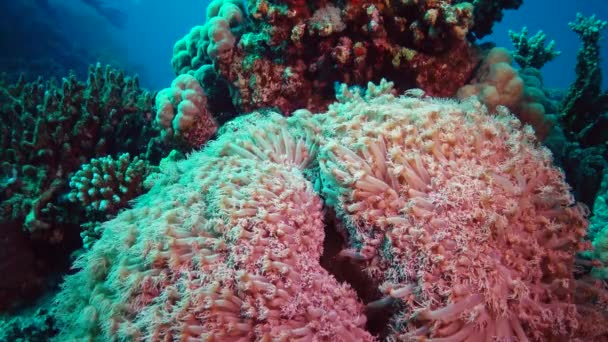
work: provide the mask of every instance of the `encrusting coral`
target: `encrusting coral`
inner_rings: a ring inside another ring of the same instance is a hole
[[[155,102],[156,110],[156,121],[163,129],[161,135],[167,140],[179,145],[185,145],[189,148],[198,148],[213,136],[217,130],[217,124],[207,109],[207,98],[202,88],[196,79],[189,75],[185,74],[179,76],[172,82],[171,87],[163,89],[157,94]]]
[[[133,208],[104,223],[103,237],[75,263],[79,271],[68,277],[57,299],[56,314],[63,332],[57,340],[84,339],[100,341],[134,339],[169,340],[322,340],[367,341],[376,339],[367,332],[364,305],[347,283],[341,284],[319,264],[324,242],[323,204],[334,208],[343,222],[347,241],[340,256],[364,266],[365,274],[382,295],[365,306],[381,310],[397,309],[382,336],[392,339],[484,340],[495,338],[526,340],[566,339],[603,333],[591,324],[582,324],[574,299],[573,258],[584,246],[581,241],[586,229],[585,210],[575,204],[560,171],[552,166],[550,153],[537,142],[532,130],[506,111],[491,116],[478,101],[459,102],[412,96],[395,97],[391,84],[383,82],[364,91],[342,87],[338,101],[325,113],[314,115],[304,109],[287,118],[275,113],[252,113],[224,126],[217,140],[182,162],[164,164],[162,172],[147,178],[152,190],[137,200]]]
[[[495,112],[499,106],[504,106],[517,115],[522,122],[533,127],[537,136],[541,140],[548,135],[553,125],[552,118],[546,114],[545,107],[548,101],[542,89],[539,72],[533,72],[534,68],[529,68],[519,71],[512,66],[512,56],[505,48],[493,48],[488,52],[476,73],[475,78],[468,84],[458,90],[457,97],[461,99],[473,96],[486,105],[491,112]]]
[[[220,116],[224,112],[245,112],[263,108],[274,108],[286,115],[299,107],[315,111],[324,110],[333,99],[334,83],[361,84],[391,76],[398,89],[421,88],[432,96],[451,96],[469,80],[478,62],[478,49],[473,42],[489,33],[494,22],[500,20],[504,9],[516,9],[522,0],[488,1],[484,0],[466,1],[439,0],[435,1],[361,1],[357,0],[316,2],[260,0],[214,0],[208,5],[206,23],[195,27],[182,39],[175,44],[172,63],[176,75],[190,74],[203,85],[214,114]],[[225,103],[231,103],[233,107],[229,108]]]
[[[606,224],[608,221],[608,175],[604,175],[600,188],[593,207],[593,215],[590,219],[590,225],[588,231],[588,235],[594,246],[594,250],[586,255],[589,259],[595,259],[601,261],[601,264],[597,264],[593,271],[595,276],[600,279],[608,279],[608,229]]]

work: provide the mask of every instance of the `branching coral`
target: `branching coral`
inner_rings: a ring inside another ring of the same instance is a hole
[[[608,168],[608,150],[605,145],[608,140],[608,92],[601,89],[600,49],[599,45],[601,32],[608,25],[606,21],[599,20],[595,16],[585,17],[578,13],[575,21],[569,24],[573,31],[579,35],[582,43],[577,55],[576,78],[560,105],[560,125],[562,129],[561,136],[556,136],[555,141],[562,141],[560,164],[566,171],[568,181],[572,186],[578,199],[592,207],[604,173]]]
[[[66,189],[68,176],[92,157],[121,152],[127,152],[152,161],[160,155],[161,145],[153,138],[159,133],[153,126],[153,94],[139,88],[137,78],[126,77],[122,72],[98,65],[90,68],[87,83],[79,82],[73,74],[58,86],[51,82],[38,81],[28,84],[22,79],[13,86],[0,82],[0,160],[0,177],[17,177],[17,182],[0,196],[0,211],[3,219],[22,223],[26,231],[60,240],[62,232],[57,223],[65,225],[73,222],[76,217],[67,215],[66,206],[60,195]]]
[[[561,52],[555,50],[555,41],[551,40],[548,45],[545,46],[546,38],[546,34],[539,30],[535,35],[529,38],[527,27],[523,27],[520,33],[509,30],[509,35],[515,48],[514,59],[521,68],[525,68],[532,67],[538,69],[542,68],[543,65],[560,55]]]
[[[58,339],[168,339],[327,340],[362,341],[374,339],[365,329],[365,312],[354,291],[347,284],[340,284],[319,265],[324,234],[321,198],[337,211],[344,225],[347,244],[339,255],[363,266],[365,273],[381,295],[366,306],[384,311],[393,305],[397,310],[383,335],[394,340],[423,339],[486,340],[496,338],[526,340],[566,339],[602,333],[587,324],[584,331],[578,331],[580,316],[574,301],[573,256],[581,249],[586,227],[583,208],[575,204],[560,171],[552,166],[549,151],[539,146],[532,131],[507,112],[493,117],[477,102],[458,102],[417,97],[417,90],[396,99],[391,83],[383,82],[378,86],[370,85],[364,95],[343,86],[339,102],[330,106],[327,113],[312,116],[307,110],[296,111],[289,119],[275,113],[246,115],[222,128],[219,138],[183,162],[163,164],[162,173],[149,179],[154,188],[138,200],[134,207],[105,224],[102,239],[75,264],[81,271],[69,276],[57,300],[57,314],[64,332]]]
[[[69,183],[71,190],[69,197],[70,201],[80,203],[87,211],[111,214],[126,206],[129,201],[142,193],[143,180],[150,169],[145,161],[135,157],[132,161],[129,153],[123,153],[116,160],[110,156],[91,159],[90,163],[82,165],[80,170],[73,175]]]
[[[607,26],[608,22],[598,19],[594,16],[586,17],[578,13],[574,22],[568,23],[572,30],[579,35],[583,46],[578,50],[576,70],[576,80],[571,86],[562,104],[563,122],[569,136],[573,136],[577,139],[584,138],[583,135],[589,131],[601,114],[608,111],[608,93],[602,94],[601,87],[600,50],[599,43],[601,31]],[[607,127],[603,121],[601,127]]]

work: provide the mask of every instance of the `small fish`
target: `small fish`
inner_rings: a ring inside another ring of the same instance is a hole
[[[416,98],[421,98],[425,96],[425,91],[419,88],[411,88],[413,89],[409,89],[404,92],[404,96]]]

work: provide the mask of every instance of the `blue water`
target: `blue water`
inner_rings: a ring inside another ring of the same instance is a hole
[[[120,38],[126,46],[126,57],[129,62],[139,64],[142,85],[150,88],[157,89],[167,87],[175,76],[170,63],[175,42],[187,34],[193,26],[204,24],[206,7],[210,1],[190,0],[171,1],[155,0],[142,0],[140,1],[132,1],[123,7],[129,12],[130,19],[124,32],[119,33]]]
[[[527,26],[531,36],[541,29],[547,34],[549,40],[556,40],[556,48],[563,53],[543,68],[545,86],[562,88],[567,87],[575,79],[575,70],[576,56],[580,43],[577,35],[571,31],[567,24],[575,19],[575,14],[579,12],[586,16],[594,15],[603,20],[608,20],[608,0],[524,0],[524,4],[516,11],[506,11],[504,20],[494,26],[494,33],[489,39],[494,41],[497,45],[512,49],[511,41],[508,35],[509,28],[518,32],[523,26]],[[608,85],[608,40],[604,37],[608,37],[608,27],[601,33],[604,38],[600,43],[602,48],[601,54],[602,59],[603,83],[605,89]]]

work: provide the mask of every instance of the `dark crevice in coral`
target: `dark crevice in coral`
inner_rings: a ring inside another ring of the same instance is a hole
[[[371,280],[364,273],[362,265],[354,263],[350,260],[339,256],[340,251],[346,247],[345,237],[342,233],[341,223],[332,209],[327,208],[325,212],[325,237],[323,245],[323,252],[320,262],[321,266],[334,276],[340,282],[346,282],[353,288],[362,302],[366,304],[377,300],[383,297]],[[387,332],[390,320],[394,310],[367,308],[365,312],[367,319],[366,329],[372,334],[382,338]]]

